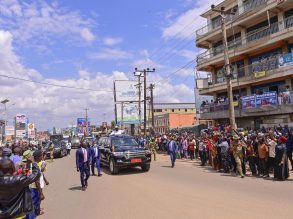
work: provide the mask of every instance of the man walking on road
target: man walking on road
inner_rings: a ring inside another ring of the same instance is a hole
[[[90,153],[90,149],[85,146],[87,145],[83,142],[82,144],[81,142],[81,146],[76,152],[76,167],[78,172],[80,172],[80,178],[82,187],[82,191],[85,191],[88,185],[88,179],[90,176],[90,158],[91,160]]]
[[[176,159],[177,148],[177,144],[175,140],[173,139],[175,139],[173,135],[171,142],[170,140],[170,142],[168,146],[169,150],[170,157],[172,166],[172,168],[174,168]]]
[[[97,168],[98,172],[98,176],[101,176],[100,169],[100,152],[98,146],[93,142],[91,142],[90,153],[91,151],[91,167],[92,175],[96,175],[95,172],[95,165]]]

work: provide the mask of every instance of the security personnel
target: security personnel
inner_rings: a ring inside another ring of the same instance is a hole
[[[149,147],[151,152],[154,156],[154,161],[156,161],[156,142],[154,137],[152,137],[149,142]]]
[[[239,136],[235,135],[233,135],[232,140],[233,138],[232,148],[233,154],[236,164],[237,171],[241,178],[244,178],[244,175],[242,169],[242,164],[244,156],[243,152],[243,148],[246,148],[246,145],[242,142],[240,140]]]
[[[92,175],[95,175],[95,165],[98,171],[98,175],[99,177],[101,176],[100,169],[100,151],[98,145],[93,142],[91,142],[90,153],[91,151],[91,167]]]
[[[85,191],[88,185],[88,179],[90,176],[90,159],[91,161],[90,153],[90,149],[88,148],[87,147],[85,142],[83,142],[82,141],[81,146],[76,152],[76,167],[78,172],[80,172],[80,178],[82,187],[82,191]]]

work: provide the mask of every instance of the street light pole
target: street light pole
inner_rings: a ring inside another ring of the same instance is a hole
[[[225,71],[226,75],[227,89],[229,104],[229,112],[230,124],[231,130],[236,130],[235,113],[233,102],[233,93],[232,84],[231,80],[233,75],[231,69],[231,67],[229,57],[228,48],[227,35],[226,28],[225,19],[228,14],[233,15],[236,13],[234,12],[227,12],[224,7],[221,7],[221,10],[215,9],[215,7],[213,4],[211,7],[213,11],[218,12],[220,13],[221,17],[221,28],[223,36],[224,57],[225,61]]]

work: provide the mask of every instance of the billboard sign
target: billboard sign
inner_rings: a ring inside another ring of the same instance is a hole
[[[5,129],[5,134],[6,136],[11,135],[9,136],[14,136],[15,132],[15,130],[14,126],[6,126]]]
[[[33,123],[29,123],[28,126],[28,138],[35,138],[36,137],[35,130],[35,125]]]
[[[116,102],[124,102],[137,101],[139,100],[138,93],[139,95],[139,90],[137,87],[138,82],[137,81],[123,80],[114,81]],[[145,96],[144,95],[143,89],[141,89],[141,97]]]
[[[121,103],[117,103],[116,105],[117,113],[117,122],[120,123],[122,122],[124,124],[138,124],[139,122],[139,116],[138,103],[124,103],[122,108],[122,104]],[[143,110],[141,110],[141,118],[143,118]],[[141,108],[143,109],[143,104],[141,104]],[[122,114],[122,110],[123,108],[123,112]]]
[[[22,138],[26,137],[26,131],[24,130],[16,130],[16,138]]]
[[[23,114],[20,113],[16,115],[16,122],[19,123],[24,123],[25,124],[27,120],[26,121],[26,116],[27,115]]]
[[[242,105],[242,109],[247,109],[256,107],[255,106],[255,97],[254,95],[252,96],[247,96],[241,97]]]
[[[265,93],[261,95],[255,95],[256,107],[268,106],[277,105],[277,93],[275,92],[267,92],[269,93]]]
[[[86,127],[86,118],[78,118],[77,121],[77,126],[80,127]],[[90,126],[90,123],[88,119],[88,126]]]

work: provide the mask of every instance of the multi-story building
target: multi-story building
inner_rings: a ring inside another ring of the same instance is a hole
[[[233,77],[232,83],[235,108],[236,120],[238,127],[250,127],[271,126],[281,124],[287,124],[292,125],[293,121],[292,93],[293,65],[293,1],[289,0],[225,0],[215,7],[217,10],[224,6],[226,11],[233,11],[237,13],[229,15],[225,18],[229,55]],[[203,52],[198,55],[197,60],[197,71],[206,71],[210,73],[208,86],[200,90],[200,95],[210,95],[214,97],[214,101],[202,106],[201,113],[201,119],[213,119],[220,123],[229,122],[228,104],[227,97],[227,87],[224,67],[223,40],[223,35],[221,29],[221,17],[218,12],[210,10],[201,15],[201,16],[207,19],[207,25],[201,28],[196,31],[196,44],[198,48],[202,48]]]

